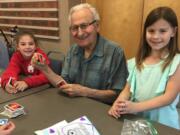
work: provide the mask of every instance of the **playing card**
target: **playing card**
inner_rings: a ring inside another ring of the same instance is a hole
[[[59,81],[61,82],[58,82],[56,86],[59,87],[60,87],[66,84],[67,83],[63,80]]]
[[[8,123],[8,119],[0,119],[0,126],[1,126]]]
[[[95,127],[91,122],[86,116],[83,116],[69,123],[65,126],[63,128],[59,129],[60,134],[65,135],[100,135],[98,131],[97,131]]]
[[[8,81],[8,85],[9,84],[13,86],[16,80],[14,77],[10,77]]]
[[[26,114],[24,110],[24,107],[21,105],[15,102],[8,104],[4,106],[4,109],[6,109],[2,112],[0,114],[4,116],[8,116],[9,118],[13,118],[23,114]]]
[[[19,104],[15,102],[13,103],[8,104],[5,106],[8,110],[9,109],[13,111],[19,110],[24,108]]]
[[[59,77],[56,83],[56,87],[58,87],[58,88],[68,83],[60,76]]]

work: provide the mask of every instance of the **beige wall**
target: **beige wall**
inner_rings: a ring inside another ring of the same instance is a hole
[[[72,6],[82,2],[82,0],[61,0],[59,3],[59,19],[60,17],[59,22],[60,22],[59,26],[60,30],[60,34],[59,34],[61,39],[59,41],[57,40],[39,40],[40,44],[40,46],[43,50],[47,52],[51,50],[60,51],[64,53],[65,55],[69,49],[72,42],[71,41],[69,30],[68,20],[68,16],[69,10]]]
[[[110,39],[119,43],[124,50],[127,58],[131,58],[131,57],[135,56],[137,48],[139,44],[141,35],[142,28],[144,20],[149,12],[150,11],[154,8],[160,6],[169,6],[175,10],[177,15],[180,21],[180,0],[87,0],[85,1],[93,5],[97,8],[99,12],[101,17],[101,21],[100,26],[101,24],[101,31],[100,29],[101,34]]]
[[[100,32],[101,34],[109,39],[114,41],[120,44],[120,45],[124,50],[127,58],[133,57],[135,55],[138,44],[139,45],[141,30],[143,11],[143,0],[136,0],[136,2],[132,2],[132,0],[113,0],[113,3],[112,0],[87,0],[87,2],[95,6],[98,10],[100,14],[101,19],[100,26]]]
[[[72,42],[69,31],[68,20],[68,14],[70,7],[71,7],[76,4],[84,2],[87,2],[95,6],[100,14],[101,19],[100,26],[100,33],[104,36],[120,44],[120,45],[124,50],[127,58],[131,58],[131,57],[135,56],[136,51],[139,44],[140,39],[141,35],[141,30],[143,22],[149,12],[154,8],[158,6],[169,6],[173,8],[175,10],[180,22],[180,0],[61,0],[59,4],[60,32],[60,40],[39,40],[40,42],[40,47],[47,52],[47,51],[52,50],[60,51],[66,54]]]
[[[139,43],[139,39],[141,30],[140,25],[141,27],[142,13],[143,15],[142,10],[143,0],[139,0],[135,2],[132,2],[132,0],[113,0],[113,2],[110,1],[112,0],[101,0],[104,1],[97,6],[101,6],[101,16],[102,20],[100,26],[101,24],[101,28],[100,32],[106,37],[114,41],[119,43],[122,48],[124,49],[126,57],[129,58],[134,56],[136,51],[136,49]]]

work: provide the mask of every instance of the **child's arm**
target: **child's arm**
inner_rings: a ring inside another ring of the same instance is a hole
[[[120,117],[119,108],[123,101],[129,100],[130,94],[130,87],[128,83],[126,83],[126,85],[122,92],[119,94],[118,98],[117,98],[108,112],[108,114],[116,118],[119,118]]]
[[[44,60],[45,58],[43,57],[42,63],[39,63],[37,60],[37,54],[35,55],[33,56],[35,57],[33,57],[31,62],[34,67],[38,69],[43,73],[44,77],[46,76],[53,86],[58,87],[60,87],[61,83],[65,84],[66,82],[63,78],[52,71],[52,70],[47,63],[43,62],[46,60]],[[40,54],[38,54],[38,55],[42,55]]]
[[[49,82],[46,76],[41,72],[39,74],[33,75],[29,77],[24,78],[22,81],[27,82],[25,83],[29,86],[27,87],[30,88],[38,86],[49,83]]]
[[[166,90],[165,88],[165,93],[162,95],[161,95],[149,100],[137,103],[134,103],[130,101],[126,101],[124,102],[125,106],[124,109],[121,105],[120,108],[121,114],[129,113],[133,113],[140,112],[157,108],[171,104],[175,99],[179,93],[180,89],[180,76],[179,78],[180,72],[180,67],[179,65],[176,71],[169,79],[167,83]]]
[[[59,86],[58,86],[60,82],[64,81],[66,84],[66,81],[59,75],[58,75],[54,72],[52,70],[49,66],[46,65],[41,71],[45,74],[48,79],[54,87],[61,87]]]
[[[17,53],[15,53],[12,57],[9,64],[7,68],[3,73],[1,77],[2,77],[2,83],[1,81],[2,87],[3,88],[6,90],[6,85],[9,85],[8,84],[10,78],[14,78],[16,81],[18,78],[18,76],[21,71],[20,65],[22,64],[19,64],[19,59]],[[10,90],[12,89],[8,87],[10,86],[8,86],[7,87],[9,91]]]
[[[24,78],[24,80],[23,81],[27,83],[25,84],[27,84],[29,88],[38,86],[49,83],[48,79],[47,78],[44,74],[43,72],[39,71],[37,72],[39,73],[35,73],[28,77]],[[36,67],[35,64],[42,66],[45,65],[49,67],[50,63],[50,62],[46,54],[41,51],[41,52],[34,53],[33,58],[32,56],[31,64]]]

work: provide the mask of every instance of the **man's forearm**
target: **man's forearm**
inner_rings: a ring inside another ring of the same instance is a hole
[[[111,90],[101,90],[93,89],[86,87],[84,87],[85,91],[87,92],[86,95],[88,97],[96,99],[106,103],[113,103],[114,101],[117,97],[118,96],[115,91]]]
[[[42,71],[51,83],[54,87],[57,87],[57,83],[61,80],[62,80],[62,77],[58,75],[54,72],[53,72],[51,68],[47,67],[44,71],[43,69]]]

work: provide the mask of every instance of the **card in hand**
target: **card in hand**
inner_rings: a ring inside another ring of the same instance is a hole
[[[66,84],[67,83],[63,80],[59,81],[61,82],[58,82],[56,86],[59,87],[60,87]]]
[[[4,125],[8,123],[8,119],[0,119],[0,126]]]
[[[9,84],[13,86],[15,81],[15,78],[11,77],[10,76],[8,83]]]

